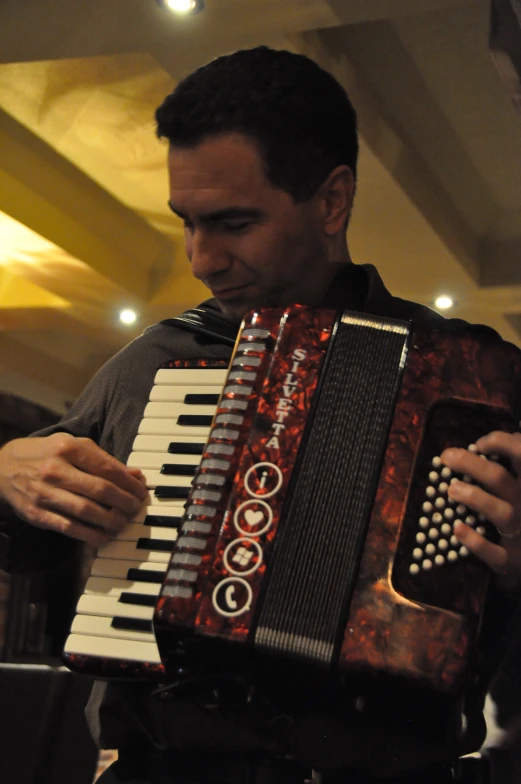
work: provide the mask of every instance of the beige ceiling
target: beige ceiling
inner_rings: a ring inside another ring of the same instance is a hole
[[[183,252],[181,227],[166,207],[165,147],[154,138],[153,110],[184,74],[218,54],[262,43],[310,54],[337,76],[349,92],[358,111],[362,144],[358,194],[349,234],[354,260],[375,263],[393,292],[429,304],[437,294],[447,292],[457,299],[453,315],[490,324],[521,347],[521,121],[488,52],[489,1],[479,0],[207,0],[204,13],[183,19],[167,14],[152,0],[1,0],[0,21],[0,390],[11,391],[63,412],[102,362],[151,322],[176,314],[206,297],[204,289],[193,281]],[[134,307],[140,314],[138,327],[122,327],[116,317],[121,307]]]

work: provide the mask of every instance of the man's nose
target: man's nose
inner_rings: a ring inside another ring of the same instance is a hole
[[[192,273],[194,277],[205,282],[211,280],[214,275],[220,272],[227,270],[230,266],[230,258],[218,237],[202,230],[195,230],[189,239],[186,244],[186,251],[192,267]]]

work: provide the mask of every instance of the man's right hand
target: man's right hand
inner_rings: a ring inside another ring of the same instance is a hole
[[[0,497],[9,503],[20,518],[37,527],[50,529],[98,546],[112,537],[137,514],[148,493],[141,471],[127,467],[109,455],[88,438],[77,438],[67,433],[57,433],[50,436],[18,439],[10,442],[0,450]]]

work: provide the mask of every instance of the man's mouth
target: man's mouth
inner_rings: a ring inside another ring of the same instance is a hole
[[[223,300],[232,299],[239,295],[247,286],[247,284],[244,284],[240,286],[227,287],[217,290],[212,289],[212,294],[218,299]]]

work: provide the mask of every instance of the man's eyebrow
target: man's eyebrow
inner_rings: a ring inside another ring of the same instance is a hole
[[[202,223],[209,223],[238,218],[259,218],[263,216],[264,212],[257,208],[243,207],[237,206],[200,214],[197,219]],[[182,211],[177,208],[169,201],[168,205],[172,212],[185,222],[188,218]]]

